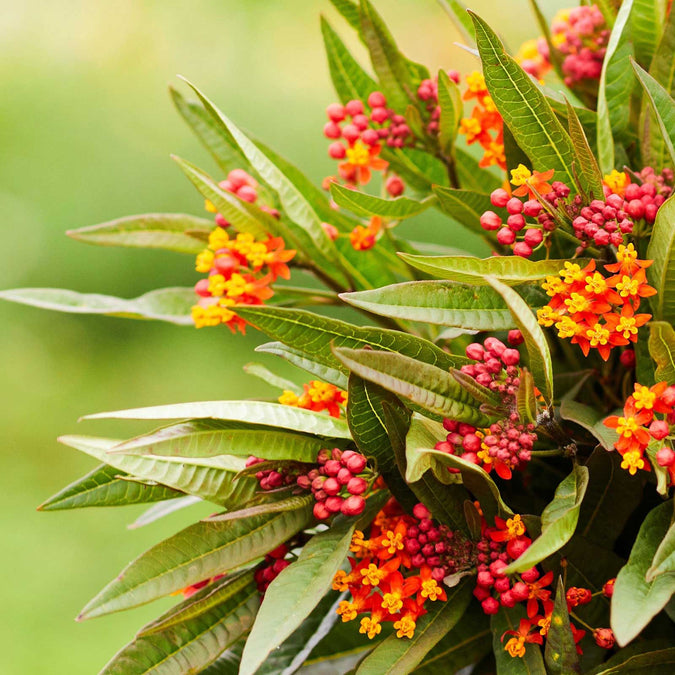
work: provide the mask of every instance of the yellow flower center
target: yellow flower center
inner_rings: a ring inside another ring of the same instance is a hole
[[[504,648],[509,653],[511,657],[515,658],[519,658],[524,656],[526,651],[525,648],[525,639],[522,635],[518,637],[514,637],[508,640]]]
[[[623,244],[619,246],[617,254],[617,260],[620,262],[636,260],[637,258],[637,252],[634,246],[631,242],[627,246]]]
[[[565,304],[571,314],[588,311],[591,303],[588,298],[578,293],[572,293],[570,297],[563,302]]]
[[[211,269],[215,257],[213,252],[207,249],[198,254],[196,258],[196,263],[195,268],[197,272],[204,273],[208,273]]]
[[[474,71],[466,76],[466,81],[469,91],[477,93],[486,89],[485,79],[482,73],[478,71]]]
[[[581,331],[581,327],[572,319],[568,316],[564,316],[554,325],[558,330],[558,336],[562,338],[571,338]]]
[[[609,330],[604,326],[598,323],[596,323],[593,327],[588,329],[586,333],[592,347],[603,346],[607,344],[609,340],[610,334]]]
[[[390,554],[395,554],[398,550],[402,550],[404,548],[403,537],[402,533],[396,533],[390,530],[386,532],[386,537],[382,541],[382,546],[385,547]]]
[[[638,469],[644,469],[645,463],[640,451],[635,450],[627,452],[623,455],[623,460],[620,467],[629,471],[630,475],[635,475]]]
[[[636,321],[634,317],[622,317],[616,327],[616,332],[620,333],[625,339],[630,339],[634,335],[638,334],[638,329],[636,325]]]
[[[616,284],[616,288],[620,295],[625,298],[626,297],[633,296],[637,295],[640,283],[638,279],[633,279],[627,275],[623,275],[620,281]]]
[[[428,598],[432,601],[436,601],[442,595],[442,590],[434,579],[430,579],[422,582],[421,590],[421,594],[423,598]]]
[[[412,638],[416,627],[416,623],[412,617],[406,615],[398,621],[394,623],[394,628],[398,632],[396,634],[398,638],[404,638],[402,637]]]
[[[613,171],[609,174],[604,175],[603,180],[606,186],[610,188],[615,193],[623,196],[626,187],[630,182],[629,176],[624,172],[620,172],[616,170],[611,170]]]
[[[635,406],[637,410],[643,409],[652,410],[657,395],[646,386],[637,384],[635,387],[635,391],[633,395],[635,402]]]
[[[561,319],[561,315],[557,312],[547,305],[537,311],[538,323],[548,328]]]
[[[628,438],[632,437],[639,428],[639,426],[636,421],[633,417],[619,417],[618,420],[616,430],[618,435]]]
[[[558,294],[563,293],[567,290],[567,286],[563,280],[558,277],[554,276],[547,276],[544,284],[542,284],[542,288],[546,291],[548,295],[552,297]]]
[[[585,279],[586,283],[585,290],[590,293],[595,293],[593,294],[599,295],[603,293],[607,290],[607,285],[605,279],[600,273],[596,272],[592,275],[588,275]]]
[[[530,179],[532,175],[529,169],[522,164],[519,164],[516,168],[511,170],[511,183],[516,186],[520,186],[526,183]]]
[[[521,536],[525,533],[526,529],[524,524],[521,519],[520,515],[517,514],[510,518],[506,521],[507,530],[511,538]]]
[[[352,620],[356,618],[358,612],[355,604],[347,601],[341,601],[338,606],[336,612],[341,618],[343,622],[347,622]]]
[[[383,597],[381,608],[388,610],[389,614],[394,614],[398,612],[403,607],[403,602],[400,594],[396,593],[386,593]]]
[[[375,619],[371,617],[363,617],[360,624],[359,633],[366,634],[369,639],[372,639],[381,632],[381,624]]]
[[[227,246],[230,241],[229,236],[225,230],[220,227],[216,227],[209,235],[209,248],[214,251],[218,250]]]
[[[359,140],[357,140],[354,145],[346,150],[346,157],[349,164],[356,166],[367,166],[370,161],[370,153],[367,146]]]
[[[559,273],[563,279],[566,284],[571,284],[575,282],[584,280],[584,274],[580,266],[575,263],[565,262],[564,267]]]
[[[360,572],[363,577],[362,583],[365,585],[377,586],[382,579],[386,576],[384,571],[379,569],[374,563],[370,563],[367,568],[361,569]]]

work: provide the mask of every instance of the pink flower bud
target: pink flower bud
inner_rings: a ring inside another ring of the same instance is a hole
[[[341,137],[342,133],[340,128],[338,124],[334,122],[329,121],[324,125],[323,132],[325,137],[332,139],[337,139]]]
[[[252,187],[248,185],[244,185],[237,190],[237,196],[244,201],[251,203],[254,203],[257,199],[258,195],[256,190]]]
[[[497,240],[500,244],[505,245],[510,245],[514,243],[516,238],[516,234],[512,230],[507,227],[503,227],[498,231],[497,236]]]
[[[519,364],[520,358],[520,354],[517,349],[508,348],[503,351],[501,355],[501,359],[506,366],[514,366]]]
[[[417,503],[413,508],[413,515],[419,520],[429,519],[431,515],[428,509],[425,505],[421,503]]]
[[[364,497],[353,495],[343,501],[340,509],[343,514],[347,516],[354,516],[359,515],[363,512],[366,503]]]
[[[493,615],[498,613],[499,609],[499,603],[494,597],[489,597],[482,601],[481,605],[483,610],[485,614],[489,615]]]
[[[392,197],[396,197],[400,196],[403,192],[405,187],[403,182],[398,176],[392,175],[386,180],[385,187],[387,191]]]
[[[524,242],[533,249],[542,242],[543,238],[543,233],[540,229],[534,228],[528,228],[525,232],[524,238]]]
[[[329,119],[334,122],[339,122],[345,119],[346,113],[344,108],[345,107],[338,103],[334,103],[329,105],[326,109],[326,113]]]
[[[506,206],[508,213],[512,215],[519,214],[523,211],[523,202],[516,197],[512,197],[507,201]]]
[[[517,329],[513,329],[508,332],[507,339],[510,344],[515,347],[523,343],[524,339],[520,330]]]
[[[323,484],[322,488],[327,495],[332,496],[337,495],[341,488],[341,486],[338,482],[335,477],[329,477]]]
[[[363,113],[364,109],[363,103],[359,100],[355,99],[348,102],[345,106],[345,112],[352,117]]]
[[[340,485],[347,485],[354,475],[345,467],[341,467],[336,476],[337,480]]]
[[[368,97],[367,101],[368,105],[371,109],[373,108],[382,107],[386,106],[386,100],[385,95],[378,91],[373,91]]]
[[[339,496],[333,495],[328,497],[325,501],[325,505],[328,510],[332,513],[336,513],[340,511],[344,500]]]
[[[331,513],[323,502],[318,502],[314,504],[313,511],[314,517],[319,520],[324,520],[330,517]]]
[[[502,220],[497,214],[492,211],[486,211],[481,215],[480,219],[480,223],[483,229],[490,231],[496,230],[500,228],[502,224]]]
[[[346,149],[342,142],[335,142],[330,144],[328,148],[328,153],[331,158],[336,159],[343,159],[346,155]]]
[[[360,138],[361,132],[354,124],[348,124],[343,127],[342,132],[343,137],[347,140],[350,144],[355,142],[356,140]]]
[[[368,489],[368,484],[366,480],[357,476],[352,477],[347,484],[347,489],[350,494],[355,495],[359,495],[364,493]]]
[[[365,467],[367,462],[366,457],[357,453],[353,453],[355,454],[351,456],[345,461],[342,462],[354,475],[361,473]]]
[[[324,231],[331,240],[334,241],[338,238],[339,234],[338,229],[333,225],[322,221],[321,225]]]
[[[665,446],[656,453],[656,459],[658,464],[663,467],[668,467],[672,466],[675,461],[675,452],[670,448]]]
[[[517,255],[521,257],[528,258],[532,253],[532,249],[527,243],[523,242],[519,242],[514,245],[513,250],[514,255]]]
[[[653,420],[649,427],[649,431],[653,438],[657,440],[661,440],[668,436],[670,431],[669,425],[666,421],[662,420]]]
[[[195,293],[202,297],[210,297],[211,293],[209,290],[209,279],[200,279],[195,285]]]
[[[505,207],[509,201],[510,197],[506,190],[500,188],[493,191],[490,196],[491,203],[495,206],[501,208]]]

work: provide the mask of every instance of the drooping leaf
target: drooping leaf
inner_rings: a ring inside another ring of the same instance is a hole
[[[441,420],[446,417],[480,427],[487,426],[490,422],[490,418],[479,410],[479,404],[452,376],[449,372],[401,354],[381,351],[338,348],[333,351],[344,365],[360,377],[376,384],[414,403],[434,419]]]
[[[486,210],[492,210],[499,213],[501,209],[495,209],[490,200],[489,195],[481,192],[434,186],[434,193],[438,200],[438,207],[455,220],[469,229],[483,236],[495,238],[493,233],[484,230],[480,223],[480,217]],[[477,172],[482,170],[476,168]]]
[[[463,115],[463,104],[461,94],[459,88],[455,82],[450,79],[445,71],[441,69],[438,73],[438,98],[440,110],[439,125],[439,135],[438,137],[441,150],[446,156],[451,157],[460,121]]]
[[[655,379],[658,381],[667,381],[670,385],[675,384],[675,331],[670,323],[659,321],[652,321],[649,325],[650,330],[648,343],[650,355],[656,364]]]
[[[584,466],[577,465],[569,476],[560,483],[556,489],[553,500],[548,504],[542,513],[541,520],[541,534],[521,556],[505,568],[505,574],[525,571],[546,558],[560,549],[570,540],[576,529],[581,505],[588,482],[588,469]]]
[[[97,245],[163,249],[188,254],[198,254],[205,246],[205,241],[214,226],[212,221],[186,214],[164,213],[151,213],[125,217],[100,224],[67,231],[68,236],[77,240]]]
[[[434,205],[436,199],[430,198],[423,201],[418,201],[405,197],[398,197],[394,199],[384,199],[344,187],[334,183],[331,187],[331,193],[336,203],[340,206],[348,209],[358,215],[366,217],[377,216],[399,220],[418,215]]]
[[[201,520],[208,522],[224,522],[260,515],[291,511],[300,508],[306,504],[306,499],[304,495],[279,496],[282,494],[290,494],[286,491],[277,496],[276,495],[266,499],[262,498],[241,508],[234,507],[229,511],[223,513],[212,515]]]
[[[271,651],[289,637],[314,608],[326,592],[330,589],[333,577],[348,553],[353,532],[359,522],[370,522],[386,500],[386,494],[382,493],[371,496],[367,503],[367,514],[359,518],[340,516],[329,529],[316,535],[305,544],[298,559],[283,570],[267,589],[263,603],[245,648],[240,669],[240,675],[253,675]],[[285,612],[283,621],[279,620],[280,607]]]
[[[543,331],[533,313],[532,309],[518,293],[494,277],[488,276],[486,281],[501,295],[511,312],[513,320],[522,333],[529,356],[529,364],[535,383],[542,393],[547,402],[551,402],[553,398],[553,372],[551,356],[547,340]]]
[[[611,606],[611,626],[619,645],[623,646],[635,638],[657,613],[661,611],[675,590],[675,574],[670,573],[658,576],[651,582],[646,581],[646,575],[658,547],[669,529],[673,512],[673,502],[668,501],[654,508],[646,517],[639,531],[628,561],[619,573],[615,583]]]
[[[218,658],[228,647],[236,642],[252,625],[259,603],[259,594],[252,574],[248,574],[242,579],[221,581],[215,589],[208,588],[208,593],[201,593],[199,598],[193,597],[182,603],[155,622],[145,627],[135,639],[118,653],[101,671],[101,675],[171,675],[203,669]],[[162,624],[165,619],[171,619],[163,628]]]
[[[471,583],[465,578],[458,585],[447,591],[447,601],[436,600],[427,613],[418,621],[413,637],[407,640],[390,635],[364,659],[357,669],[357,675],[405,675],[418,666],[426,654],[447,634],[451,632],[461,619],[471,599]]]
[[[653,305],[655,319],[665,321],[672,324],[675,322],[675,272],[675,196],[671,196],[658,210],[646,254],[647,258],[654,261],[647,271],[650,283],[657,291]]]
[[[576,158],[575,151],[571,139],[553,112],[541,91],[515,60],[506,53],[500,40],[488,25],[474,13],[470,13],[476,30],[476,39],[482,62],[487,87],[495,104],[518,144],[529,156],[535,169],[541,171],[554,169],[558,178],[570,185],[574,185],[574,177],[570,169]]]
[[[47,511],[76,508],[123,505],[155,502],[179,497],[182,493],[170,488],[161,485],[151,486],[119,478],[120,474],[127,475],[113,467],[103,464],[61,490],[39,506],[38,510]]]
[[[618,437],[615,431],[602,423],[605,417],[602,413],[591,407],[576,401],[565,399],[561,402],[560,411],[560,416],[564,419],[577,423],[591,433],[599,442],[605,450],[611,452]]]
[[[502,185],[502,180],[494,173],[488,169],[481,168],[477,159],[461,147],[455,147],[455,160],[457,173],[460,180],[460,184],[463,189],[488,194]]]
[[[499,675],[547,675],[540,647],[536,644],[525,644],[525,656],[518,658],[511,657],[504,647],[510,636],[504,633],[509,630],[517,631],[519,627],[519,621],[525,617],[524,607],[520,604],[511,609],[502,607],[497,614],[493,615],[491,620],[493,651]]]
[[[563,675],[580,672],[579,657],[570,624],[564,585],[559,577],[555,598],[554,606],[549,629],[547,633],[544,656],[548,672]]]
[[[328,437],[350,439],[349,427],[345,421],[312,411],[270,402],[233,400],[231,401],[212,401],[154,406],[87,415],[84,419],[127,419],[174,420],[194,418],[219,420],[272,426],[299,432]]]
[[[631,31],[636,60],[644,69],[649,69],[654,54],[662,34],[664,19],[666,15],[666,0],[634,0],[633,7],[630,18],[631,22]]]
[[[656,551],[650,567],[646,574],[646,581],[651,582],[662,575],[675,573],[675,525],[672,521],[663,539],[659,545]]]
[[[669,647],[662,644],[654,646],[653,641],[645,641],[644,645],[645,649],[634,653],[630,651],[632,646],[620,650],[601,666],[593,670],[591,675],[642,675],[647,672],[651,675],[671,675],[675,666],[675,647]]]
[[[69,313],[84,314],[95,314],[140,319],[160,320],[180,325],[193,325],[190,311],[196,300],[194,289],[175,287],[155,290],[133,299],[126,299],[98,294],[88,294],[62,289],[40,288],[29,288],[0,291],[0,299],[41,308]]]
[[[304,506],[298,509],[271,515],[260,515],[224,523],[212,522],[200,522],[192,525],[153,547],[132,562],[82,610],[79,619],[91,618],[141,605],[250,562],[262,556],[282,543],[308,525],[311,519],[312,497],[308,496]]]
[[[584,176],[584,183],[592,197],[598,199],[604,195],[602,179],[603,177],[582,125],[573,106],[566,100],[568,126],[571,140],[574,146],[578,161],[574,168]]]

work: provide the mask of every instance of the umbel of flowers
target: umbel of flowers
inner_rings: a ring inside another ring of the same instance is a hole
[[[91,243],[163,248],[196,256],[195,287],[159,289],[131,300],[30,289],[1,292],[4,299],[71,311],[114,314],[267,336],[257,350],[264,362],[245,366],[271,388],[266,399],[209,401],[104,413],[94,417],[156,420],[158,428],[126,440],[66,435],[61,442],[94,456],[102,465],[46,501],[41,510],[148,503],[142,523],[205,502],[211,514],[142,553],[86,606],[78,619],[88,619],[176,594],[183,600],[140,631],[101,672],[131,674],[312,672],[319,662],[339,673],[423,672],[570,673],[671,672],[673,661],[673,486],[675,482],[675,245],[673,53],[675,18],[669,3],[607,2],[568,8],[547,22],[545,6],[536,13],[541,31],[511,57],[488,22],[450,2],[447,10],[481,65],[462,74],[449,62],[437,73],[403,55],[372,2],[332,2],[369,51],[372,69],[361,66],[326,19],[321,26],[337,99],[327,106],[323,132],[335,170],[318,185],[263,143],[248,136],[195,87],[196,101],[172,91],[177,108],[218,162],[215,178],[178,157],[178,164],[205,200],[213,220],[182,214],[144,214],[74,231],[70,235]],[[244,342],[224,331],[224,348],[213,357],[235,354]],[[418,228],[432,208],[448,218],[444,226]],[[327,151],[315,129],[318,156]]]

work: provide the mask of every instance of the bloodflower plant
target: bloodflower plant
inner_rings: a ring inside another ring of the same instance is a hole
[[[675,227],[672,72],[675,19],[668,3],[605,2],[566,9],[548,25],[538,10],[541,31],[511,57],[489,23],[456,3],[442,3],[481,63],[465,74],[448,62],[436,73],[403,55],[371,1],[333,2],[370,53],[372,70],[363,69],[325,18],[321,25],[337,100],[327,102],[324,135],[335,170],[315,183],[264,144],[250,138],[194,85],[191,99],[172,89],[178,110],[218,162],[211,175],[182,159],[175,160],[200,194],[209,215],[142,214],[70,232],[88,243],[167,249],[197,257],[194,287],[157,289],[132,300],[41,289],[3,291],[6,300],[67,311],[114,314],[221,331],[230,352],[238,355],[244,330],[260,340],[261,362],[245,366],[270,386],[267,399],[184,403],[92,415],[101,418],[156,420],[160,427],[127,440],[65,435],[60,442],[93,456],[101,465],[45,502],[40,510],[146,503],[145,521],[208,502],[210,515],[153,546],[121,571],[80,613],[81,621],[180,594],[182,601],[148,625],[102,669],[102,673],[312,673],[319,662],[335,673],[538,673],[667,672],[673,654],[673,486],[675,482]],[[320,128],[307,131],[321,157],[327,150]],[[417,227],[436,209],[435,227]],[[275,367],[275,356],[287,361],[283,377]]]

